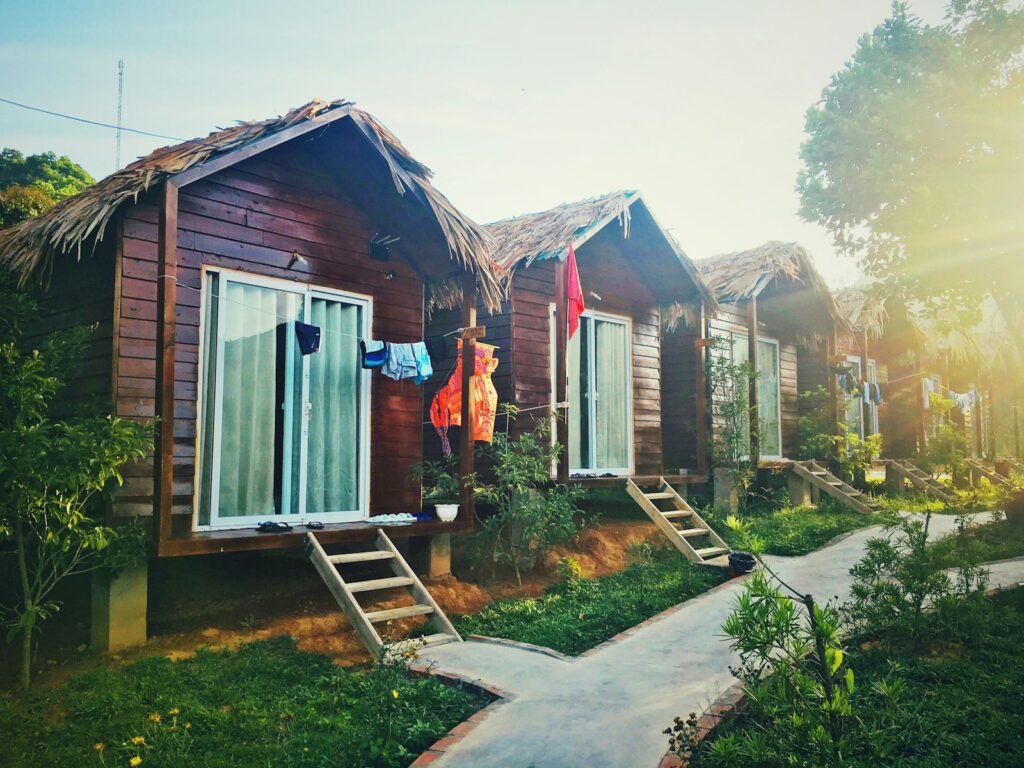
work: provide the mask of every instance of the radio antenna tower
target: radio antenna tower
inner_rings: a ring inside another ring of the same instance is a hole
[[[118,60],[118,89],[117,112],[116,154],[116,169],[121,169],[122,120],[123,94],[124,62],[122,58]]]

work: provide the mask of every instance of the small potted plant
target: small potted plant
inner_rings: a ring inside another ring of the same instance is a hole
[[[459,506],[459,484],[454,455],[440,461],[425,461],[414,466],[411,472],[412,477],[423,485],[424,493],[424,501],[434,504],[437,517],[444,522],[450,522],[456,519]]]

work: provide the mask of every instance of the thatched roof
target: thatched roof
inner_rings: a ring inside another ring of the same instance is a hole
[[[716,301],[700,277],[694,264],[671,235],[658,224],[637,190],[622,190],[571,203],[565,203],[545,211],[525,214],[484,225],[484,229],[494,238],[496,245],[495,260],[503,271],[505,279],[509,280],[517,268],[527,267],[535,261],[550,259],[564,260],[567,256],[570,241],[578,253],[586,242],[608,226],[617,226],[621,231],[623,240],[630,237],[634,206],[642,205],[662,238],[689,279],[701,301],[713,307]]]
[[[815,323],[828,322],[840,328],[846,328],[848,324],[839,311],[830,288],[817,270],[809,253],[799,243],[791,242],[769,241],[763,245],[745,251],[722,254],[697,261],[696,266],[704,280],[719,302],[735,304],[760,296],[766,289],[802,288],[810,292],[824,312],[817,319],[811,307],[801,307],[800,311],[806,318],[790,317],[797,336],[809,339],[823,339],[831,329],[815,327]]]
[[[55,256],[66,252],[81,255],[83,245],[102,238],[107,225],[120,206],[137,200],[139,195],[173,177],[221,159],[261,141],[269,148],[276,136],[299,126],[307,126],[311,130],[343,118],[353,119],[374,149],[385,159],[398,193],[410,192],[426,206],[436,220],[453,260],[477,274],[480,290],[489,305],[496,306],[500,296],[500,286],[491,256],[494,242],[481,227],[460,213],[430,182],[433,173],[409,153],[395,136],[370,114],[355,108],[350,100],[314,100],[281,116],[257,122],[245,122],[173,146],[163,147],[117,171],[38,216],[0,232],[0,265],[18,276],[22,284],[47,278]]]
[[[967,320],[963,314],[951,307],[937,308],[916,307],[915,321],[922,330],[925,341],[925,354],[931,364],[937,366],[949,365],[962,370],[958,378],[970,379],[981,373],[996,374],[1019,369],[1024,363],[1024,352],[1018,347],[1015,337],[1001,308],[992,296],[986,296],[979,306],[978,318]],[[970,375],[964,375],[964,369],[970,370]]]

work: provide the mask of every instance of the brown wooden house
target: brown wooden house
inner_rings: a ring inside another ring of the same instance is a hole
[[[0,233],[0,265],[18,274],[26,286],[43,284],[44,330],[96,322],[100,328],[74,395],[106,400],[117,415],[159,420],[154,459],[130,468],[111,512],[114,518],[151,518],[155,551],[160,557],[301,545],[306,521],[323,522],[322,542],[341,541],[376,535],[371,516],[421,510],[421,487],[407,472],[422,457],[422,387],[359,368],[359,339],[411,342],[423,339],[425,298],[435,284],[456,278],[472,301],[497,308],[500,286],[490,258],[490,238],[430,184],[431,174],[375,118],[346,101],[313,101],[278,118],[237,126],[151,153],[38,217]],[[388,529],[395,536],[443,533],[473,525],[471,512],[465,509],[454,523],[430,521]],[[297,320],[322,328],[321,351],[303,356],[294,330]],[[293,532],[256,533],[255,526],[266,519],[291,523]]]
[[[516,405],[522,414],[510,427],[511,431],[529,429],[532,415],[549,418],[553,404],[566,403],[558,429],[564,450],[559,469],[560,477],[584,479],[659,475],[697,466],[666,461],[666,444],[685,408],[696,408],[694,369],[668,363],[666,354],[679,330],[699,323],[703,311],[715,304],[687,256],[657,222],[639,191],[618,192],[484,225],[496,242],[496,259],[503,271],[506,296],[499,311],[486,318],[487,342],[497,344],[500,363],[493,377],[500,401]],[[569,243],[573,243],[586,307],[579,329],[570,341],[558,317],[567,305],[567,259]],[[431,323],[432,333],[440,333],[458,324],[450,312],[438,312]],[[697,420],[695,412],[686,415],[691,424]],[[691,344],[686,353],[697,353]]]
[[[749,458],[754,464],[799,458],[799,393],[819,384],[832,387],[824,371],[801,365],[802,350],[821,350],[828,360],[835,345],[835,334],[846,327],[830,291],[808,254],[798,243],[773,242],[745,251],[720,255],[696,262],[698,269],[720,304],[716,315],[707,319],[706,334],[735,364],[748,363],[757,374],[749,385],[748,403],[758,414],[757,424],[750,424]],[[710,414],[713,437],[722,434],[721,405],[712,385]]]
[[[883,455],[899,458],[913,457],[924,440],[924,420],[921,378],[924,363],[922,334],[905,302],[894,296],[882,297],[870,288],[848,287],[835,292],[837,305],[850,327],[837,335],[836,356],[831,367],[844,366],[858,383],[855,391],[840,391],[840,415],[848,431],[861,437],[876,434],[883,435]],[[819,351],[811,351],[805,364],[812,365],[812,357],[823,367],[826,363]],[[874,387],[880,387],[881,403],[877,402]],[[868,403],[863,398],[865,382],[868,386]]]

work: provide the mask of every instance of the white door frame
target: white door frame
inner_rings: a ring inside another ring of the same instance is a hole
[[[222,416],[223,376],[218,376],[215,388],[213,415],[214,425],[209,524],[199,525],[199,509],[203,463],[202,446],[204,426],[202,397],[205,391],[206,365],[205,332],[201,325],[199,332],[195,458],[193,486],[193,530],[204,531],[246,528],[268,519],[302,525],[306,520],[306,499],[305,486],[308,466],[309,356],[303,356],[300,386],[301,422],[298,509],[296,514],[270,514],[221,517],[218,513],[220,484],[221,422]],[[222,371],[224,362],[223,329],[225,320],[224,303],[231,303],[223,294],[224,284],[228,281],[267,288],[296,295],[301,299],[304,319],[309,320],[312,297],[343,302],[361,308],[360,336],[368,339],[373,317],[373,296],[366,295],[218,267],[203,265],[201,269],[201,324],[206,323],[209,317],[208,274],[219,275],[221,293],[218,297],[217,371]],[[360,398],[357,434],[360,446],[357,496],[360,509],[320,514],[316,519],[323,522],[351,522],[366,519],[369,515],[370,458],[370,421],[371,379],[369,370],[359,369]],[[291,472],[284,469],[290,469],[291,451],[287,449],[282,459],[282,504],[291,497]],[[286,441],[294,438],[291,421],[285,420]],[[285,376],[292,376],[290,367]]]
[[[633,341],[633,331],[632,320],[629,316],[593,310],[585,310],[580,317],[587,319],[619,324],[625,327],[626,355],[626,384],[627,454],[630,464],[625,467],[569,467],[569,473],[605,473],[624,476],[633,475],[635,466],[634,437],[635,430],[633,408],[633,368],[632,363]],[[557,390],[555,356],[557,352],[556,344],[555,305],[550,303],[551,383],[552,402],[555,402]],[[596,352],[596,333],[590,333],[587,352],[588,370],[593,371]],[[588,400],[588,422],[593,436],[595,421],[595,398],[591,396]],[[592,456],[595,442],[592,438],[589,442]],[[591,383],[592,393],[594,384],[592,378]],[[567,348],[570,341],[567,337]]]

